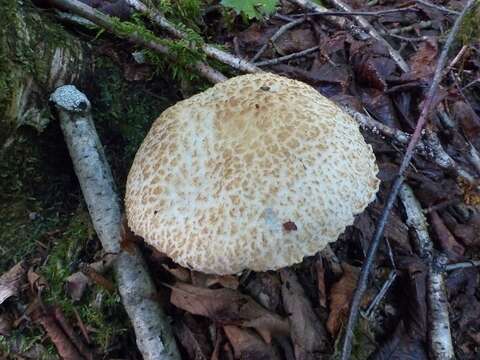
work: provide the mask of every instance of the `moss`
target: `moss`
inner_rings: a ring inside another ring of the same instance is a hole
[[[477,3],[474,7],[465,17],[460,30],[458,37],[463,45],[470,45],[475,42],[480,41],[480,24],[479,20],[480,16],[480,3]]]
[[[47,93],[33,100],[44,106],[36,106],[40,109],[45,109],[46,113],[39,116],[27,116],[21,119],[17,119],[18,111],[24,90],[28,87],[37,86],[41,89],[48,88],[47,84],[50,73],[50,65],[56,50],[61,48],[67,51],[79,43],[72,41],[71,36],[65,32],[61,26],[44,15],[27,0],[22,1],[12,0],[0,0],[0,6],[2,13],[0,20],[0,110],[2,130],[0,137],[0,144],[3,144],[16,128],[24,123],[29,123],[41,130],[45,124],[45,120],[38,123],[32,118],[48,119]]]

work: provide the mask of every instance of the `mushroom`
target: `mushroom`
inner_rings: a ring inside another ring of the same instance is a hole
[[[246,269],[257,271],[274,270],[297,263],[321,250],[343,232],[374,198],[379,186],[378,170],[372,148],[364,140],[355,121],[332,102],[304,83],[273,74],[263,73],[235,77],[168,108],[157,119],[137,152],[127,180],[126,193],[126,213],[129,227],[148,243],[181,265],[202,272],[218,274],[234,274]]]

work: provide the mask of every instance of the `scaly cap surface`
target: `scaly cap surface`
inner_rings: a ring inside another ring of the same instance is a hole
[[[379,186],[378,171],[371,146],[366,144],[355,121],[332,102],[304,83],[272,74],[255,74],[235,77],[188,99],[181,101],[164,111],[155,122],[137,153],[127,180],[126,209],[128,223],[134,233],[181,265],[206,273],[229,274],[248,269],[259,271],[273,270],[300,262],[306,256],[312,255],[336,239],[354,219],[374,198]]]

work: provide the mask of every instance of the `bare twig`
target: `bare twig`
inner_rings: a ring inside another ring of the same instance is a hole
[[[428,28],[432,26],[432,21],[428,20],[429,21],[420,21],[419,23],[410,25],[404,27],[391,29],[386,32],[385,34],[399,34],[407,32],[416,29],[423,29]],[[384,34],[383,32],[381,33]]]
[[[453,359],[453,346],[450,328],[448,309],[448,304],[444,282],[443,274],[445,265],[447,260],[443,255],[433,256],[433,244],[428,232],[428,225],[422,208],[409,185],[403,184],[399,194],[407,215],[407,225],[414,230],[416,235],[416,242],[419,255],[427,263],[428,269],[428,276],[427,285],[428,293],[427,297],[428,303],[428,328],[429,346],[432,358],[436,360],[449,360]]]
[[[146,266],[140,253],[133,244],[129,252],[123,251],[120,245],[121,239],[121,217],[120,202],[114,188],[114,181],[101,144],[95,129],[90,112],[90,101],[72,85],[67,85],[59,88],[52,94],[51,99],[59,113],[60,123],[93,224],[104,249],[108,253],[118,254],[113,265],[122,301],[134,328],[139,349],[145,359],[156,360],[179,360],[180,358],[170,326],[169,322],[159,305],[155,300],[156,289],[147,271]]]
[[[278,29],[275,33],[257,52],[250,60],[250,62],[255,63],[256,59],[257,61],[267,49],[269,45],[269,44],[273,44],[276,40],[286,32],[292,28],[301,24],[305,21],[305,18],[301,18],[290,22],[285,24]]]
[[[255,65],[260,66],[269,66],[274,65],[294,59],[300,58],[304,56],[308,55],[319,50],[320,46],[316,46],[309,48],[299,52],[294,53],[280,57],[255,63]]]
[[[418,3],[431,8],[454,15],[459,15],[460,13],[456,11],[449,9],[443,6],[437,5],[429,2],[425,0],[414,0]]]
[[[462,263],[457,263],[446,265],[445,270],[447,271],[451,271],[459,269],[463,269],[472,267],[476,267],[480,266],[480,260],[470,260],[472,261],[460,262]]]
[[[342,29],[349,30],[352,35],[362,40],[366,40],[369,36],[364,30],[353,24],[349,21],[343,17],[328,16],[324,19]],[[314,12],[319,13],[325,12],[329,10],[323,6],[311,0],[289,0],[290,2],[295,4],[305,10]]]
[[[251,63],[234,55],[208,44],[203,44],[201,47],[205,54],[210,57],[230,66],[235,69],[245,72],[253,73],[263,71]],[[146,15],[148,17],[164,30],[168,31],[172,35],[178,38],[184,38],[187,36],[183,31],[179,29],[165,17],[162,13],[155,9],[147,6],[139,0],[125,0],[130,6],[139,12]]]
[[[415,12],[419,10],[412,7],[406,7],[408,8],[391,9],[387,10],[373,11],[332,11],[318,12],[314,12],[303,14],[296,14],[292,17],[307,16],[338,16],[342,17],[347,16],[364,16],[379,17],[393,13],[406,12]]]
[[[134,43],[145,47],[166,56],[172,60],[175,60],[175,56],[169,51],[169,49],[158,40],[153,39],[149,36],[148,38],[137,32],[128,34],[128,35],[120,31],[115,25],[115,23],[110,16],[106,15],[95,9],[77,0],[52,0],[51,4],[61,9],[67,10],[76,15],[78,15],[89,20],[95,24],[116,35]],[[226,80],[225,76],[205,63],[200,61],[192,64],[192,68],[210,81],[214,83],[220,82]]]
[[[431,84],[414,132],[407,147],[405,155],[402,161],[398,175],[394,182],[387,198],[385,206],[379,220],[365,260],[360,274],[357,287],[352,298],[346,330],[342,348],[342,360],[346,360],[350,358],[353,333],[353,329],[357,321],[358,315],[358,311],[361,301],[366,290],[369,276],[389,215],[405,177],[405,172],[409,165],[413,156],[414,150],[419,142],[423,128],[427,120],[434,101],[434,96],[440,83],[442,74],[447,60],[448,52],[459,30],[461,24],[466,14],[470,11],[476,0],[469,0],[462,12],[457,18],[451,30],[437,63],[433,79]]]
[[[428,227],[427,220],[422,209],[421,205],[415,196],[410,186],[403,184],[400,189],[399,196],[404,207],[407,219],[406,222],[409,227],[415,232],[415,239],[416,251],[421,258],[429,262],[432,257],[433,249],[433,245],[428,232]]]
[[[432,263],[429,269],[429,273],[427,286],[428,290],[428,310],[429,319],[428,323],[429,327],[428,335],[429,339],[430,355],[433,360],[451,360],[455,359],[450,327],[447,295],[444,280],[444,272],[447,259],[443,254],[434,258]]]
[[[391,57],[404,72],[409,72],[409,67],[405,60],[402,57],[399,52],[392,47],[380,34],[365,18],[361,16],[355,15],[355,18],[359,25],[367,31],[371,37],[379,41],[382,45],[386,47]],[[352,12],[351,7],[347,4],[340,0],[329,0],[335,7],[347,12]]]
[[[476,178],[460,166],[443,148],[435,132],[426,131],[424,139],[419,141],[416,147],[416,151],[423,156],[433,160],[435,164],[445,170],[449,171],[458,176],[463,178],[472,184],[476,184]],[[368,129],[375,134],[381,134],[393,140],[400,145],[406,146],[411,139],[411,135],[400,130],[387,126],[367,115],[361,113],[351,108],[344,107],[344,110],[354,118],[361,127]]]
[[[385,296],[389,289],[391,287],[398,275],[398,271],[396,270],[392,270],[394,271],[391,271],[387,279],[380,290],[362,315],[367,319],[371,317],[378,305],[382,300]]]

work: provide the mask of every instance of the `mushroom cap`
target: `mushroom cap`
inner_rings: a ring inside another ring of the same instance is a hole
[[[235,77],[178,103],[164,111],[155,122],[138,151],[128,176],[126,191],[126,212],[129,226],[134,233],[181,265],[201,272],[232,275],[246,269],[257,271],[273,270],[300,262],[306,256],[314,254],[336,239],[354,219],[374,198],[379,186],[378,170],[372,148],[364,140],[355,121],[332,102],[304,83],[272,74],[264,73]]]

